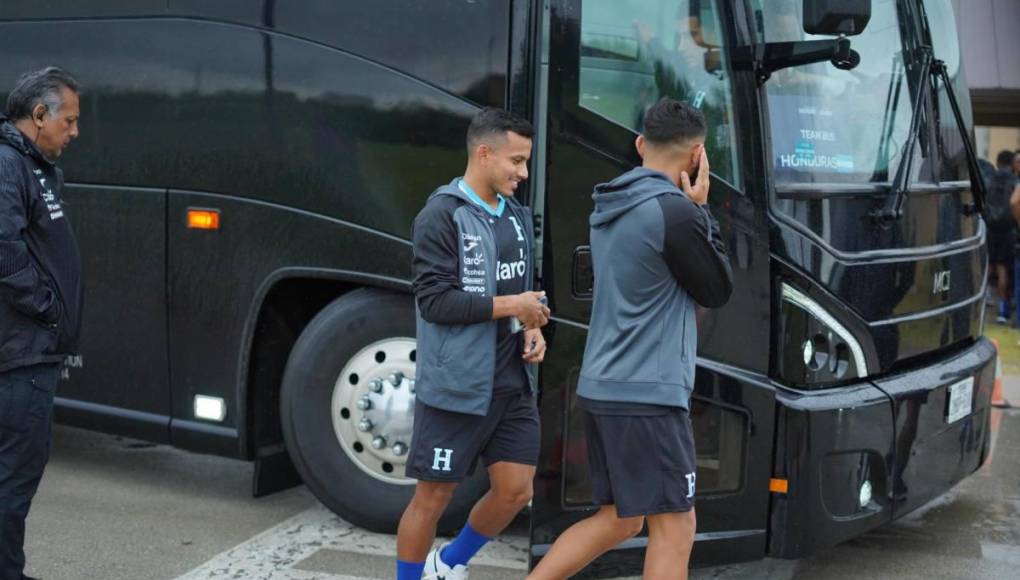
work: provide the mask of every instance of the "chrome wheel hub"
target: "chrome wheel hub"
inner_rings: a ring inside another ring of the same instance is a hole
[[[331,414],[334,431],[342,449],[361,470],[376,479],[391,484],[406,485],[415,484],[414,480],[406,478],[404,472],[412,431],[415,396],[415,357],[416,341],[412,338],[390,338],[371,344],[354,355],[338,376],[333,390]]]

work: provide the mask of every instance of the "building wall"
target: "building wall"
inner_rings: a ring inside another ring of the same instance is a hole
[[[997,154],[1004,149],[1015,151],[1020,151],[1020,129],[1013,127],[993,127],[977,126],[975,130],[975,145],[978,156],[994,164]]]
[[[974,107],[975,120],[979,125],[1020,127],[1020,0],[952,0],[956,14],[962,52]]]
[[[953,0],[964,59],[970,84],[973,89],[1009,89],[1020,90],[1020,0]]]

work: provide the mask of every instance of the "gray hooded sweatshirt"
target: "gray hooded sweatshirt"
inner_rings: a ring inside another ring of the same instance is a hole
[[[493,230],[483,209],[459,188],[457,179],[433,191],[412,226],[414,286],[417,328],[416,381],[417,398],[427,405],[449,411],[484,416],[488,411],[493,393],[497,335],[497,321],[492,320],[492,297],[497,295],[497,274],[498,252]],[[525,288],[533,288],[533,223],[530,211],[509,197],[505,207],[525,229],[528,242]],[[535,392],[535,366],[530,364],[525,369],[531,391]]]
[[[590,218],[592,255],[595,277],[593,310],[577,394],[595,401],[650,404],[689,408],[690,393],[693,388],[697,340],[695,304],[716,308],[726,303],[732,291],[732,273],[718,224],[706,206],[697,206],[663,173],[639,167],[594,188],[595,209]]]

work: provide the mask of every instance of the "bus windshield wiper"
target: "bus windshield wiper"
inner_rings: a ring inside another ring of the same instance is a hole
[[[974,202],[965,206],[964,211],[965,215],[981,214],[983,211],[986,193],[985,186],[978,163],[976,152],[970,140],[969,131],[963,116],[945,63],[941,60],[933,60],[931,73],[941,80],[951,107],[956,125],[965,149]]]
[[[975,149],[971,141],[968,127],[963,117],[955,91],[945,62],[935,58],[931,64],[930,72],[933,78],[932,87],[932,92],[937,95],[934,79],[941,80],[953,113],[955,122],[966,154],[968,170],[970,174],[971,188],[973,203],[964,205],[962,209],[965,215],[982,214],[986,197],[985,184],[980,169]],[[921,28],[920,32],[923,43],[929,47],[933,45],[932,38],[926,6],[923,2],[915,5],[919,11]],[[938,142],[940,160],[945,158],[940,127],[938,124],[936,135]],[[934,102],[936,117],[939,113],[938,108],[939,104],[937,98]]]
[[[985,198],[984,183],[982,179],[975,151],[944,61],[933,58],[931,47],[924,46],[919,49],[921,53],[922,82],[918,84],[918,92],[914,97],[913,112],[907,144],[892,184],[890,200],[880,209],[876,209],[870,214],[872,218],[882,222],[894,221],[902,217],[904,201],[909,189],[915,146],[921,136],[920,113],[926,109],[928,100],[935,91],[934,80],[940,80],[945,89],[965,150],[973,195],[974,203],[964,206],[964,214],[969,215],[982,212]]]
[[[920,65],[921,77],[912,105],[912,115],[907,142],[892,183],[891,196],[882,208],[873,210],[870,215],[875,221],[885,222],[897,220],[902,216],[902,208],[910,183],[910,173],[912,169],[915,147],[921,136],[921,114],[926,108],[928,99],[931,92],[929,80],[932,73],[933,56],[930,47],[920,47],[921,61]]]
[[[885,171],[887,176],[888,169],[889,148],[893,135],[903,81],[905,74],[902,53],[893,57],[892,68],[885,104],[882,129],[880,135],[880,140],[876,163],[875,174],[879,172],[878,164],[883,159],[886,165]]]

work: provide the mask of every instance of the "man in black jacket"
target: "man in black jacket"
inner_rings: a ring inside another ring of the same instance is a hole
[[[78,134],[79,103],[77,82],[69,74],[54,66],[24,74],[8,97],[6,115],[0,115],[0,580],[23,580],[25,521],[49,455],[54,392],[61,373],[61,362],[75,351],[79,328],[81,295],[79,251],[61,199],[62,173],[53,162]]]

